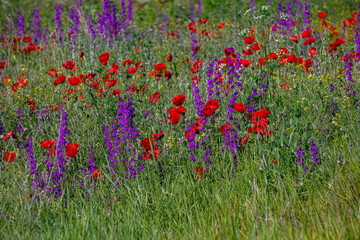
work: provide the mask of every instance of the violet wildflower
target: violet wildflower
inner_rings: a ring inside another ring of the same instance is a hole
[[[79,28],[78,30],[80,23],[79,17],[79,13],[78,11],[73,9],[72,7],[70,10],[70,30],[71,34],[78,34],[79,32]]]
[[[302,165],[302,158],[304,155],[304,151],[305,153],[304,149],[301,148],[301,142],[300,140],[297,144],[299,147],[300,145],[299,149],[297,149],[296,153],[298,156],[297,163],[300,165]]]
[[[30,138],[28,138],[26,142],[26,150],[29,163],[28,162],[29,166],[31,175],[34,175],[35,173],[35,178],[32,183],[33,189],[34,190],[36,190],[39,186],[40,185],[39,176],[37,169],[37,165],[36,161],[34,157],[32,139]]]
[[[316,164],[320,163],[319,159],[320,155],[318,153],[318,148],[316,144],[314,142],[315,139],[311,139],[311,145],[312,143],[311,147],[312,163]]]
[[[55,7],[55,11],[54,24],[54,28],[57,29],[58,37],[59,41],[62,42],[63,36],[63,32],[64,32],[62,28],[62,23],[61,19],[62,11],[63,9],[61,5],[57,6],[59,7]]]
[[[36,44],[40,41],[42,40],[42,29],[41,22],[40,18],[41,18],[40,10],[36,9],[33,14],[32,18],[33,18],[32,26],[30,30],[31,35],[33,36],[34,42]]]
[[[24,20],[24,16],[23,14],[19,14],[16,21],[18,25],[18,28],[17,35],[21,37],[24,35],[24,26],[25,28]]]
[[[130,24],[133,20],[132,6],[133,4],[132,0],[128,0],[128,20]]]

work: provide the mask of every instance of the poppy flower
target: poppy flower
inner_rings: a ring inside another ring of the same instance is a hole
[[[81,58],[81,60],[84,56],[84,52],[82,50],[79,54],[79,58]]]
[[[302,38],[307,38],[311,36],[312,32],[312,30],[306,30],[301,33]]]
[[[154,139],[152,138],[145,138],[141,140],[141,144],[145,149],[146,151],[151,150],[151,146],[152,144],[153,149],[155,145],[154,144]],[[151,145],[150,144],[151,141]]]
[[[102,65],[106,66],[109,59],[110,53],[106,52],[99,56],[99,60]]]
[[[230,130],[232,127],[232,125],[224,124],[226,125],[222,125],[219,130],[221,130],[219,131],[223,134],[225,134],[225,132],[230,131]]]
[[[16,153],[5,152],[4,156],[3,157],[6,162],[13,162],[16,156]]]
[[[244,50],[242,51],[243,55],[248,56],[252,55],[254,53],[250,50],[252,49],[247,49],[249,50]]]
[[[77,64],[72,61],[68,61],[62,64],[62,65],[65,69],[70,70],[72,70],[75,66]]]
[[[27,43],[31,42],[32,38],[33,37],[27,36],[23,38],[22,41],[22,42]]]
[[[234,110],[240,113],[242,113],[248,108],[248,104],[245,108],[245,105],[241,102],[237,103],[235,103],[234,106]]]
[[[166,61],[169,62],[173,61],[172,60],[172,55],[170,53],[167,57]]]
[[[259,51],[260,49],[260,47],[258,43],[256,43],[252,45],[251,48],[255,51]]]
[[[77,86],[83,81],[78,77],[70,77],[68,80],[68,84],[71,86]]]
[[[135,67],[138,69],[142,67],[143,63],[144,62],[138,61],[140,62],[135,63]]]
[[[326,17],[327,15],[327,13],[323,12],[319,12],[318,15],[319,18],[322,19]]]
[[[2,61],[4,62],[0,62],[0,67],[1,69],[5,69],[8,64],[8,62]]]
[[[122,63],[122,64],[125,68],[126,65],[133,65],[133,61],[129,59],[128,60],[124,60]]]
[[[153,103],[157,103],[158,99],[159,101],[160,95],[159,93],[155,93],[151,95],[150,96],[150,102]]]
[[[298,37],[297,36],[293,36],[289,38],[289,40],[294,42],[298,42]]]
[[[286,82],[287,83],[283,83],[282,82],[281,87],[284,91],[287,90],[288,87],[292,87],[291,86],[290,84]]]
[[[227,48],[224,50],[225,56],[229,57],[234,51],[234,49],[232,48]]]
[[[249,63],[251,62],[245,59],[241,59],[241,64],[245,66],[246,67],[250,66],[251,63]]]
[[[156,71],[161,72],[166,66],[166,64],[164,63],[159,63],[154,66],[154,67]]]
[[[164,133],[158,133],[160,134],[153,133],[152,135],[152,139],[153,138],[156,140],[160,140],[162,137],[163,139]]]
[[[202,25],[202,24],[206,24],[207,20],[206,18],[203,18],[199,20],[199,24]]]
[[[309,38],[304,41],[304,45],[308,45],[314,43],[315,42],[315,38],[311,37],[312,38]]]
[[[177,111],[175,112],[174,113],[170,115],[171,116],[167,118],[167,121],[171,121],[173,126],[174,125],[175,125],[179,123],[180,119],[180,115],[181,116]]]
[[[195,75],[194,77],[193,75],[192,81],[193,85],[195,83],[196,84],[200,82],[200,78],[199,77]]]
[[[66,81],[66,77],[64,75],[60,75],[60,76],[56,78],[54,82],[54,86],[58,86],[56,85],[61,84],[65,82]]]
[[[263,57],[261,58],[259,58],[258,61],[259,65],[266,65],[267,63],[266,64],[267,59]]]
[[[225,27],[225,23],[221,23],[216,26],[218,27],[216,28],[221,29]]]
[[[68,143],[66,147],[66,156],[71,157],[75,157],[78,151],[79,144],[73,143]]]
[[[336,40],[335,38],[334,44],[337,46],[339,46],[346,43],[346,40],[341,38],[337,38]]]
[[[175,96],[172,100],[174,105],[177,106],[182,105],[186,99],[186,96],[183,94],[182,94]]]
[[[97,170],[95,170],[90,174],[92,175],[94,180],[99,180],[97,179],[99,174],[101,173],[102,175],[105,173],[98,171],[100,170],[95,169]]]
[[[271,110],[267,111],[265,107],[264,109],[258,110],[260,111],[255,112],[254,116],[261,118],[267,118],[271,112]]]
[[[177,110],[179,114],[184,115],[185,115],[186,111],[186,109],[182,106],[180,105]]]
[[[109,88],[115,86],[118,81],[117,79],[112,79],[114,80],[108,81],[107,80],[106,84]]]
[[[207,117],[209,117],[219,108],[218,99],[211,99],[213,100],[209,100],[206,104],[206,105],[203,110],[203,114]]]
[[[136,73],[136,71],[137,71],[135,67],[131,67],[127,69],[127,73],[130,73],[128,74],[132,73]]]
[[[168,82],[171,78],[172,76],[172,73],[171,72],[167,70],[166,72],[165,70],[164,76]]]
[[[49,76],[52,76],[57,77],[57,73],[56,69],[53,68],[49,68]]]
[[[312,47],[314,48],[310,48],[309,51],[310,55],[311,53],[311,57],[313,57],[313,55],[317,55],[316,48]]]
[[[200,167],[196,167],[195,171],[196,173],[196,179],[198,180],[203,177],[204,177],[205,173],[205,171],[202,167],[198,166]]]
[[[15,132],[15,130],[13,130],[9,131],[6,135],[5,134],[4,141],[7,141],[10,137],[12,139],[16,139]]]
[[[247,37],[244,41],[245,44],[251,44],[255,42],[255,37],[254,36],[251,36]]]
[[[149,158],[149,159],[153,160],[152,148],[151,150],[150,148],[147,152],[143,152],[142,155],[142,156],[144,160]],[[155,160],[156,162],[160,153],[159,149],[158,147],[154,145],[153,149],[155,153]]]
[[[243,145],[243,144],[247,143],[248,140],[250,136],[247,134],[242,138],[240,138],[239,143],[239,145]]]
[[[121,90],[117,89],[115,90],[113,90],[112,94],[115,96],[119,95],[121,92]]]
[[[51,148],[55,143],[55,141],[53,140],[44,140],[46,141],[41,141],[40,144],[43,148],[48,149],[46,148]]]

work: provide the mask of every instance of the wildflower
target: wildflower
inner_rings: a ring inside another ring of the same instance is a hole
[[[6,162],[13,162],[16,156],[16,153],[5,152],[4,156],[3,157]]]
[[[99,56],[99,60],[102,65],[106,66],[109,59],[110,53],[106,52]]]
[[[196,167],[195,171],[196,173],[196,179],[198,180],[203,177],[204,177],[205,173],[205,171],[202,167],[198,166],[200,167]]]
[[[180,94],[180,95],[175,96],[172,101],[174,102],[172,103],[176,106],[179,106],[183,104],[186,99],[186,96],[184,94]]]
[[[62,65],[65,69],[70,70],[72,70],[75,66],[77,64],[72,61],[68,61],[62,64]]]

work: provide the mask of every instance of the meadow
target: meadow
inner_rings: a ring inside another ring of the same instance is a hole
[[[1,2],[0,32],[0,239],[327,239],[360,239],[360,166],[359,157],[360,121],[359,90],[360,28],[359,1],[265,1],[215,0],[181,1],[177,0],[65,1],[40,0],[36,2],[15,0]]]

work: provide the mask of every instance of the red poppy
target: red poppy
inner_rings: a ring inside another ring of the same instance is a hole
[[[266,65],[267,63],[267,59],[263,57],[261,58],[259,58],[258,61],[259,65]]]
[[[150,149],[146,152],[144,152],[143,151],[142,156],[144,160],[149,158],[149,159],[153,160],[152,151],[152,149]],[[160,153],[160,152],[158,147],[154,145],[153,149],[155,153],[155,159],[157,162],[158,157]]]
[[[157,64],[156,64],[154,68],[156,69],[154,70],[161,72],[166,66],[166,64],[164,63],[159,63]]]
[[[224,124],[226,125],[222,125],[219,130],[221,130],[219,131],[223,134],[225,134],[225,132],[230,131],[230,130],[232,127],[232,125]]]
[[[199,20],[199,24],[202,25],[202,24],[206,24],[207,20],[206,18],[203,18]]]
[[[62,64],[62,65],[65,69],[70,70],[72,70],[75,66],[77,64],[72,61],[68,61]]]
[[[72,77],[68,78],[68,84],[71,86],[75,86],[79,85],[82,81],[79,77]]]
[[[237,103],[235,103],[234,106],[234,110],[240,113],[242,113],[248,108],[248,104],[245,108],[245,105],[241,102]]]
[[[290,84],[286,82],[287,83],[283,83],[282,82],[281,87],[284,91],[287,90],[288,87],[292,87],[291,86]]]
[[[180,105],[177,110],[179,114],[184,115],[185,115],[186,111],[186,109],[182,106]]]
[[[115,86],[118,81],[117,79],[114,79],[110,81],[106,81],[106,84],[109,88]]]
[[[193,75],[192,81],[193,85],[195,83],[196,84],[200,82],[200,78],[199,77],[195,75],[194,77]]]
[[[298,42],[298,37],[297,36],[293,36],[289,38],[289,40],[294,42]]]
[[[151,150],[151,147],[155,148],[153,147],[155,146],[154,143],[154,139],[152,138],[145,138],[141,140],[141,144],[145,149],[147,151]],[[150,144],[151,141],[151,146]]]
[[[135,67],[131,67],[127,69],[127,73],[130,73],[128,74],[132,73],[136,73],[136,71],[137,71]]]
[[[128,60],[124,60],[122,64],[125,68],[126,65],[132,65],[133,63],[133,61],[129,59]]]
[[[92,175],[94,180],[99,180],[97,179],[99,174],[101,173],[102,175],[105,173],[98,171],[100,170],[95,169],[97,170],[95,170],[90,174]]]
[[[46,148],[51,148],[55,143],[55,141],[53,140],[44,140],[46,141],[41,141],[40,144],[43,148],[48,149]]]
[[[106,66],[109,59],[110,53],[106,52],[99,56],[99,60],[102,65]]]
[[[27,43],[31,42],[32,38],[33,37],[27,36],[25,37],[21,40],[25,43]]]
[[[84,55],[84,52],[82,50],[79,54],[79,58],[81,58],[82,59]]]
[[[16,156],[16,153],[5,152],[4,156],[3,157],[6,162],[13,162]]]
[[[150,96],[150,101],[151,103],[155,103],[159,100],[160,96],[160,94],[159,93],[155,93]]]
[[[304,41],[304,45],[308,45],[314,43],[315,42],[315,38],[311,37],[312,38],[309,38]]]
[[[0,67],[1,69],[5,69],[8,64],[8,62],[2,61],[4,62],[0,62]]]
[[[337,46],[339,46],[346,43],[346,40],[341,38],[337,38],[336,40],[335,38],[334,44]]]
[[[182,105],[186,99],[186,96],[183,94],[182,94],[175,96],[172,100],[174,105],[177,106]]]
[[[255,37],[254,36],[251,36],[247,37],[244,41],[245,44],[251,44],[255,42]]]
[[[258,43],[256,43],[252,45],[251,48],[255,51],[259,51],[260,49],[260,47]]]
[[[239,145],[243,145],[243,144],[247,143],[248,140],[250,136],[247,134],[242,138],[240,138],[239,143]]]
[[[219,108],[218,99],[211,99],[213,100],[209,100],[206,104],[206,105],[203,110],[203,114],[207,117],[209,117]]]
[[[166,72],[165,70],[164,76],[168,82],[171,78],[172,76],[172,73],[171,72],[167,70]]]
[[[171,121],[173,126],[174,125],[175,125],[179,123],[181,115],[178,112],[176,108],[175,107],[176,111],[171,111],[171,109],[167,111],[169,112],[170,110],[172,113],[171,112],[170,117],[167,118],[167,121]]]
[[[256,120],[256,117],[263,118],[267,118],[271,112],[271,110],[267,111],[265,107],[264,109],[262,109],[254,113],[253,117],[253,121],[255,117]]]
[[[49,76],[52,76],[57,77],[57,73],[56,69],[53,68],[49,68]]]
[[[160,140],[162,137],[163,139],[164,133],[158,133],[160,134],[153,133],[152,135],[152,139],[153,138],[156,140]]]
[[[251,63],[249,63],[251,62],[245,59],[241,59],[241,64],[245,66],[246,67],[250,66]]]
[[[56,85],[61,84],[65,82],[66,81],[66,77],[64,75],[60,75],[60,76],[56,78],[54,82],[54,86],[58,86]]]
[[[327,15],[327,13],[323,12],[319,12],[318,15],[318,17],[322,19],[326,17]]]
[[[142,67],[143,63],[144,62],[138,61],[140,62],[135,63],[135,66],[137,69]]]
[[[302,38],[307,38],[311,36],[312,32],[312,30],[306,30],[301,33]]]
[[[219,24],[218,24],[217,28],[220,29],[224,28],[225,27],[225,23],[221,23]]]
[[[314,48],[310,48],[309,51],[310,55],[311,53],[311,57],[313,57],[313,55],[317,55],[316,48],[312,47]]]
[[[166,61],[169,62],[173,61],[172,60],[172,55],[170,53],[167,57]]]
[[[66,156],[71,157],[75,157],[78,151],[79,144],[73,143],[68,143],[66,147]]]
[[[114,91],[112,92],[114,96],[116,96],[120,94],[121,92],[121,90],[117,89],[116,90],[112,90]]]
[[[254,53],[250,50],[252,49],[247,49],[249,50],[244,50],[242,51],[243,55],[248,56],[252,55]]]
[[[16,139],[15,132],[15,130],[13,130],[9,131],[6,135],[5,134],[4,141],[7,141],[10,137],[12,139]]]
[[[198,166],[200,167],[196,167],[195,171],[196,173],[196,179],[198,180],[203,177],[204,177],[205,173],[205,171],[202,167]]]

